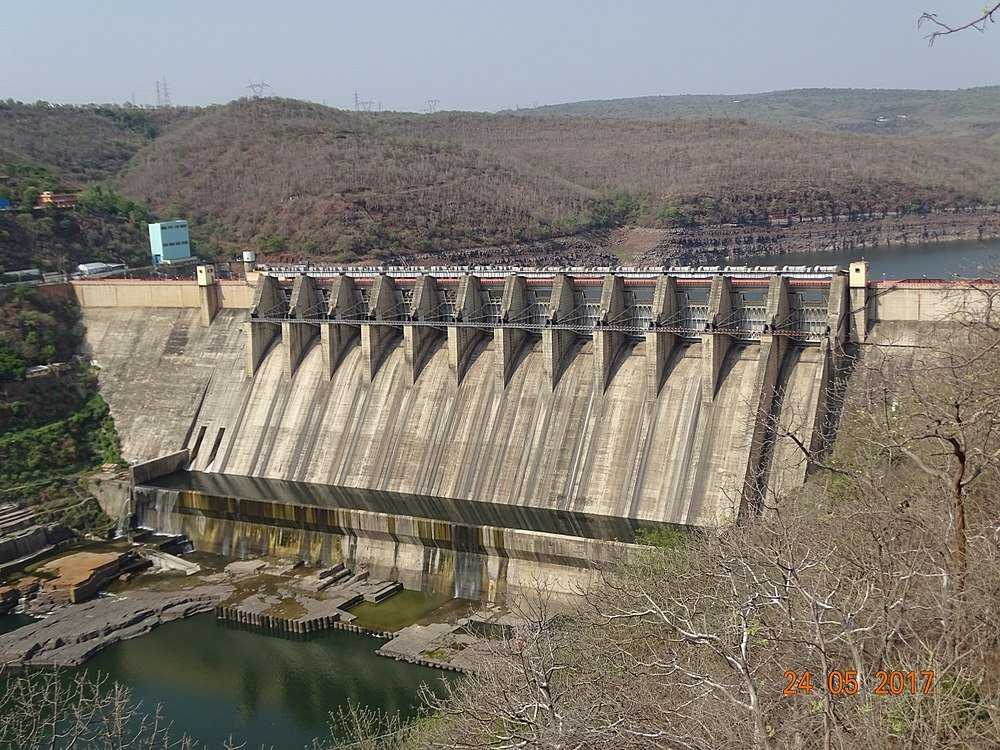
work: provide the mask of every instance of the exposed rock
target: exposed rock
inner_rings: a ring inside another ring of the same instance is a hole
[[[230,563],[225,568],[226,573],[233,575],[255,575],[268,566],[266,561],[257,559],[258,560],[242,560]]]
[[[220,601],[230,594],[232,589],[226,586],[206,586],[182,592],[137,591],[121,598],[103,598],[80,604],[61,607],[42,620],[0,635],[0,664],[76,666],[104,647],[120,641],[146,634],[158,625],[195,614],[212,611]]]

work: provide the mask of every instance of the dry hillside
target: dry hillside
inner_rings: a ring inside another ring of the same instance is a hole
[[[499,245],[529,242],[538,256],[590,257],[605,250],[543,244],[552,238],[581,236],[632,224],[699,233],[704,225],[766,226],[769,214],[829,215],[893,209],[917,215],[929,209],[996,203],[1000,197],[1000,135],[877,136],[777,127],[747,120],[719,119],[638,120],[461,113],[417,114],[347,112],[305,102],[270,98],[197,109],[151,110],[105,106],[78,107],[0,103],[0,173],[9,175],[0,191],[17,200],[26,186],[47,189],[101,184],[124,195],[103,201],[132,222],[112,256],[142,256],[141,216],[191,218],[198,252],[206,256],[250,247],[263,251],[351,261],[366,258],[471,257],[486,263]],[[0,226],[0,258],[25,263],[44,249],[43,265],[100,254],[88,239],[103,236],[97,226],[64,242],[58,221],[52,229],[25,214]]]
[[[210,109],[170,129],[134,157],[117,182],[123,192],[161,212],[182,213],[196,219],[203,239],[220,248],[251,245],[270,251],[292,250],[344,259],[397,255],[540,238],[629,223],[663,226],[706,223],[762,223],[768,214],[790,212],[817,214],[885,208],[914,210],[994,201],[1000,192],[1000,143],[961,138],[888,138],[779,129],[743,121],[723,120],[652,122],[451,113],[433,115],[355,114],[295,101],[271,99],[239,102]]]

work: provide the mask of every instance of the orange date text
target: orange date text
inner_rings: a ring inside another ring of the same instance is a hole
[[[866,679],[854,670],[833,670],[827,674],[824,681],[821,675],[814,675],[807,671],[800,672],[788,669],[782,674],[785,681],[783,695],[789,697],[800,695],[811,695],[817,691],[836,696],[849,696],[858,694],[862,689],[870,689],[875,696],[891,696],[927,694],[932,693],[935,677],[934,671],[877,671],[870,679]]]

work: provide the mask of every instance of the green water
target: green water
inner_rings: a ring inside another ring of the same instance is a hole
[[[37,620],[36,618],[22,614],[8,614],[6,615],[0,615],[0,634],[6,633],[28,624]]]
[[[396,632],[410,624],[419,621],[453,598],[448,594],[436,594],[407,590],[403,590],[391,597],[388,601],[379,604],[363,602],[351,608],[350,612],[357,618],[356,624],[377,630]]]
[[[315,736],[329,739],[328,714],[349,701],[409,716],[415,715],[418,685],[426,683],[439,690],[445,673],[374,655],[381,642],[373,638],[337,631],[295,640],[242,629],[217,622],[213,615],[202,615],[159,627],[148,635],[111,646],[86,663],[87,672],[99,671],[130,687],[147,708],[162,703],[165,715],[178,729],[211,748],[220,747],[229,735],[253,748],[273,746],[279,750],[305,747]]]

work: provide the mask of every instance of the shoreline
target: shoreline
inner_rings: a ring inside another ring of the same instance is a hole
[[[610,265],[658,266],[663,265],[711,265],[750,257],[806,253],[827,253],[967,241],[982,242],[1000,239],[1000,209],[971,212],[912,214],[882,218],[859,218],[762,225],[711,225],[692,227],[659,228],[635,226],[583,232],[578,234],[511,244],[472,247],[440,253],[424,253],[394,257],[385,262],[409,264],[606,266]],[[322,258],[307,258],[311,262],[321,262]]]
[[[145,590],[130,592],[127,596],[105,595],[83,603],[60,606],[37,620],[0,635],[0,668],[12,669],[43,666],[52,667],[77,667],[108,646],[147,634],[160,625],[195,615],[212,612],[219,602],[233,591],[229,586],[207,585],[180,592],[168,592]]]
[[[958,214],[946,213],[875,219],[859,219],[830,222],[811,222],[763,227],[712,226],[688,230],[684,229],[667,230],[659,242],[635,259],[644,263],[661,263],[668,260],[681,260],[692,263],[752,257],[811,253],[820,254],[967,241],[982,242],[1000,239],[1000,212],[993,211],[988,213]]]
[[[354,576],[342,567],[316,571],[293,561],[236,560],[220,567],[223,559],[187,577],[161,571],[141,575],[81,603],[61,603],[37,613],[30,610],[22,613],[37,619],[0,634],[0,669],[16,670],[31,667],[80,667],[100,651],[119,642],[143,636],[163,624],[201,614],[210,614],[220,623],[280,636],[307,636],[328,630],[346,631],[390,642],[421,619],[448,617],[455,599],[441,600],[427,594],[415,594],[423,602],[415,605],[412,598],[399,610],[392,610],[393,594],[404,591],[398,583],[369,578],[366,571]],[[400,611],[409,613],[395,626],[381,625],[385,617],[398,618]],[[360,604],[370,608],[362,617],[349,611]],[[389,608],[380,620],[379,610]],[[437,668],[452,669],[444,663]]]

